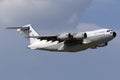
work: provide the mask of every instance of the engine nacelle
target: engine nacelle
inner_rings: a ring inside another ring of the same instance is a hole
[[[57,36],[57,38],[61,40],[68,40],[72,38],[73,36],[69,33],[63,33]]]
[[[78,33],[74,35],[73,38],[79,40],[87,38],[87,33]]]

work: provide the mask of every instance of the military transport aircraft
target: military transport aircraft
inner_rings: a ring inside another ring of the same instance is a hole
[[[78,33],[64,33],[53,36],[42,36],[37,33],[29,23],[28,25],[26,25],[22,27],[8,27],[5,29],[15,29],[21,33],[22,33],[25,38],[29,39],[30,43],[28,46],[28,48],[36,50],[45,50],[49,51],[66,52],[76,52],[88,49],[90,48],[91,49],[96,49],[98,47],[102,47],[107,46],[109,41],[110,41],[114,38],[116,37],[116,32],[112,31],[114,30],[108,29],[102,29],[91,31],[82,32]]]

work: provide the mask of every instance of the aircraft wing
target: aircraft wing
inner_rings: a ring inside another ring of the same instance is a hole
[[[82,43],[83,41],[83,39],[79,40],[74,39],[62,40],[57,38],[57,36],[32,36],[29,38],[36,38],[41,40],[54,41],[64,42],[66,44],[70,44],[79,43],[77,42]]]
[[[51,41],[49,40],[54,41],[61,41],[57,39],[57,36],[30,36],[30,38],[36,38],[42,40],[46,40]]]

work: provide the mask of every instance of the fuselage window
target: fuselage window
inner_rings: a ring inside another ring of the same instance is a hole
[[[107,32],[111,32],[113,30],[107,30]]]

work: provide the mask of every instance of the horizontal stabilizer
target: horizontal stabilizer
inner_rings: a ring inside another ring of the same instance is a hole
[[[5,29],[18,29],[25,30],[29,30],[31,28],[27,27],[8,27]]]

